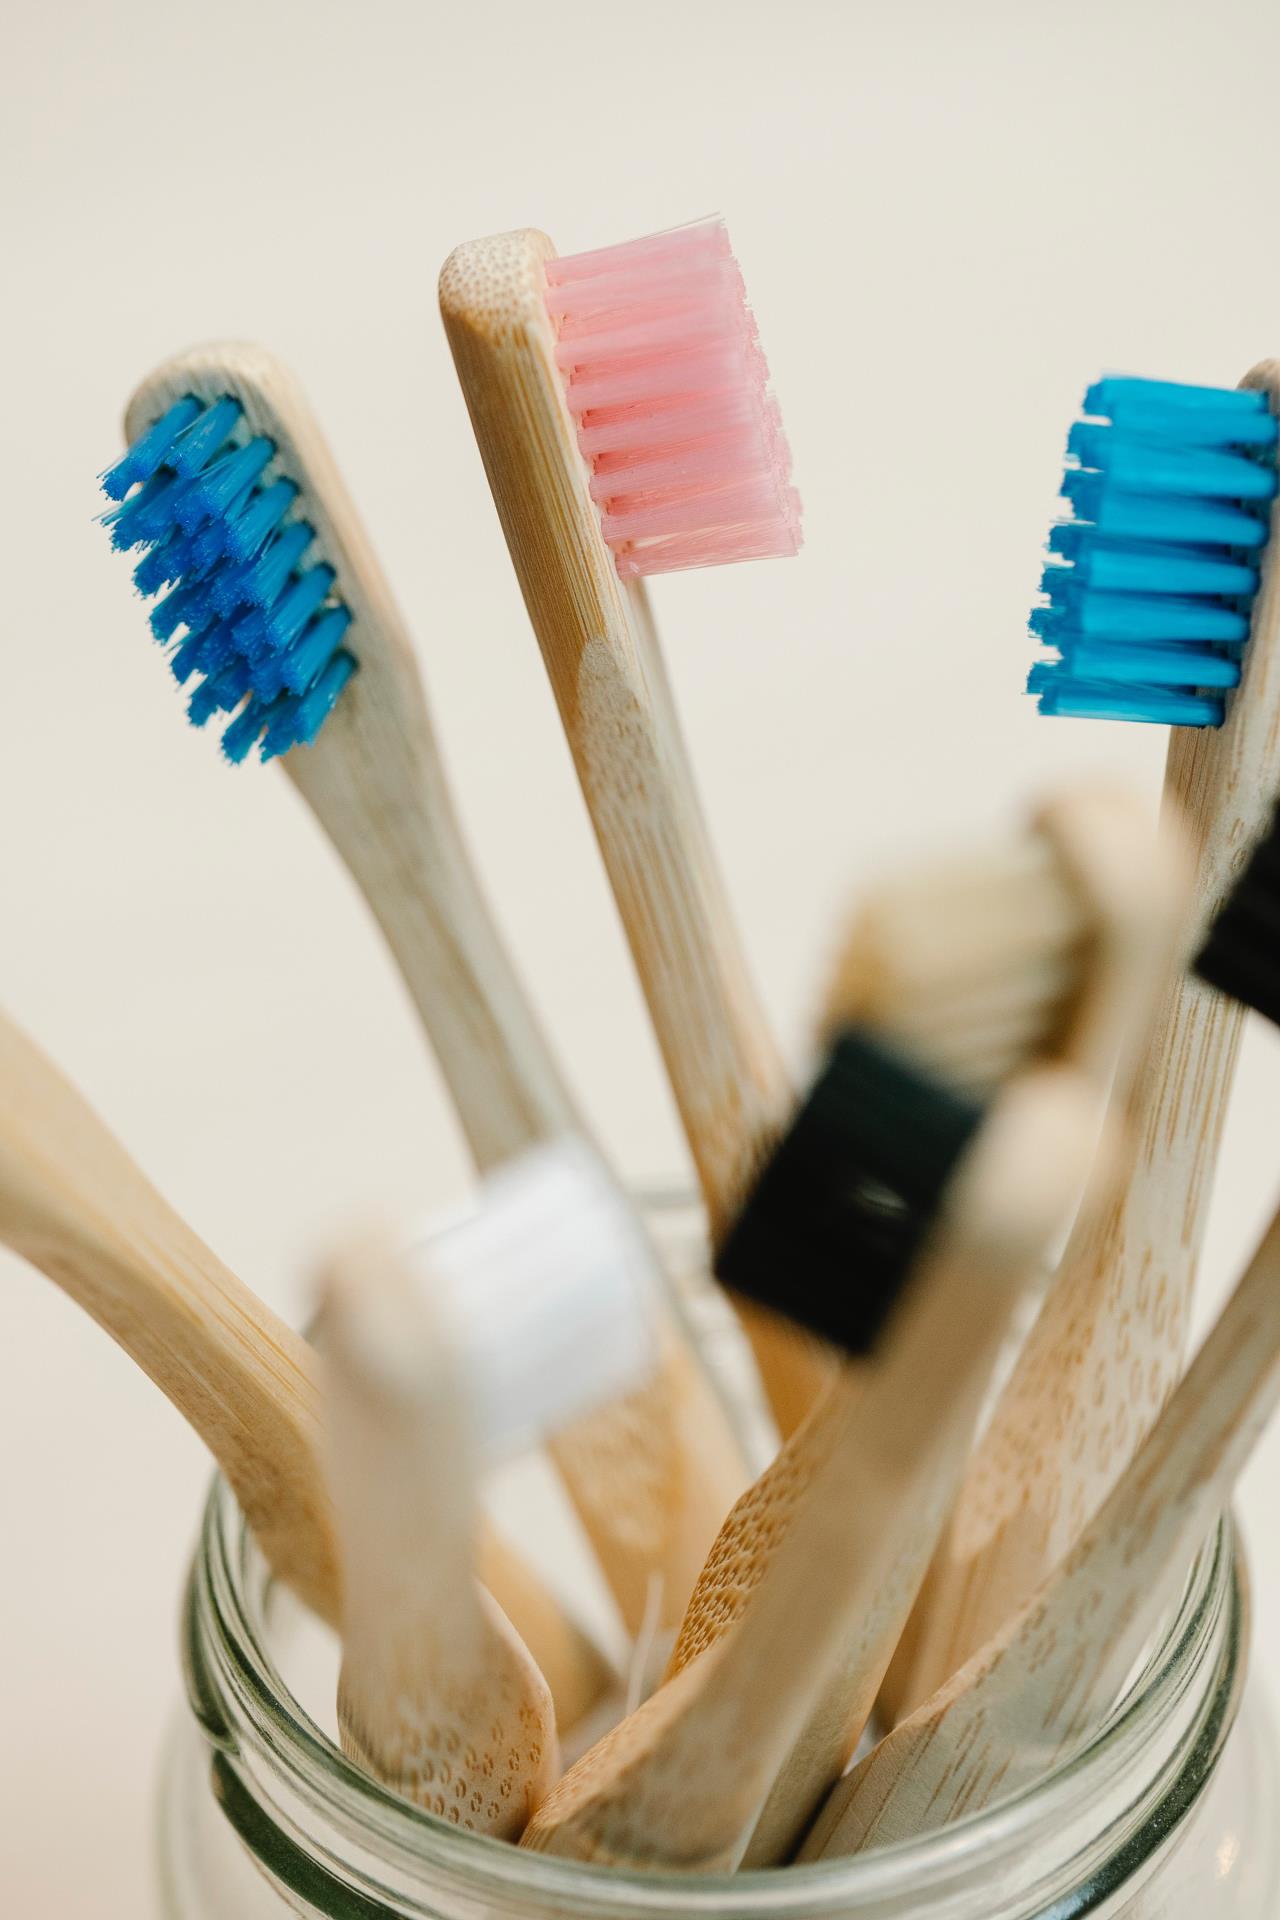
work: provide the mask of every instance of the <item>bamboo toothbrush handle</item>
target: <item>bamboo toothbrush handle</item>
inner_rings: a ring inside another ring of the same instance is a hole
[[[253,344],[219,344],[177,356],[139,390],[127,411],[126,432],[132,438],[169,405],[191,393],[214,400],[231,386],[251,428],[274,442],[284,471],[306,477],[305,508],[324,552],[336,565],[342,595],[351,609],[360,668],[315,743],[285,755],[284,767],[351,872],[388,941],[445,1077],[475,1159],[484,1171],[532,1143],[576,1128],[576,1114],[542,1031],[522,992],[464,845],[407,627],[322,431],[290,371]]]
[[[790,1108],[790,1094],[778,1054],[761,1012],[714,864],[643,591],[623,586],[602,537],[553,358],[554,344],[544,302],[544,266],[555,250],[540,233],[517,232],[459,248],[445,265],[439,287],[444,324],[508,546],[546,666],[717,1237],[725,1230]],[[828,1375],[829,1361],[817,1344],[766,1315],[753,1313],[746,1322],[779,1423],[789,1432]]]
[[[7,1244],[54,1279],[129,1353],[200,1435],[220,1464],[271,1565],[327,1620],[336,1615],[338,1574],[328,1503],[318,1456],[318,1400],[308,1347],[225,1268],[156,1192],[71,1086],[17,1029],[0,1018],[0,1230]]]
[[[0,1015],[0,1239],[56,1282],[117,1341],[200,1435],[223,1470],[269,1563],[324,1620],[337,1622],[340,1582],[321,1448],[319,1392],[312,1349],[225,1268],[162,1198],[84,1100],[17,1027]],[[482,1543],[482,1576],[505,1612],[515,1619],[549,1683],[566,1728],[596,1704],[613,1679],[608,1665],[519,1556],[489,1530]]]
[[[1111,1494],[1058,1569],[1002,1629],[834,1788],[801,1854],[804,1859],[831,1857],[901,1840],[980,1808],[1042,1775],[1081,1742],[1111,1709],[1190,1558],[1228,1501],[1239,1473],[1280,1398],[1280,1214],[1165,1410]]]

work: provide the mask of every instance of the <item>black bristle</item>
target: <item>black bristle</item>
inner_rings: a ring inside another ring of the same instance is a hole
[[[1244,871],[1210,929],[1194,967],[1202,979],[1280,1026],[1280,809],[1276,809],[1265,835],[1256,845]]]
[[[870,1352],[906,1280],[954,1167],[982,1117],[982,1108],[929,1078],[920,1068],[859,1030],[841,1033],[800,1111],[761,1174],[716,1256],[715,1274],[730,1290],[782,1314],[857,1356]]]

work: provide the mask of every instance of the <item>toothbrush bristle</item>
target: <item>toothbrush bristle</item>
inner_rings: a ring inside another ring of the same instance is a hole
[[[872,1351],[937,1213],[947,1183],[981,1119],[983,1107],[869,1034],[850,1028],[837,1035],[822,1071],[761,1173],[716,1255],[715,1273],[724,1285],[858,1356]]]
[[[1082,418],[1070,431],[1063,495],[1071,516],[1054,528],[1030,632],[1055,656],[1037,661],[1026,682],[1042,713],[1196,727],[1221,725],[1229,691],[1238,684],[1277,484],[1277,423],[1264,392],[1196,387],[1140,379],[1108,378],[1086,392]]]
[[[198,672],[204,677],[187,703],[190,720],[201,727],[214,716],[231,716],[221,741],[226,759],[239,763],[257,746],[264,761],[314,739],[356,667],[355,658],[343,643],[353,615],[338,594],[334,569],[315,554],[316,532],[300,513],[298,484],[281,473],[274,443],[250,432],[239,402],[228,396],[209,402],[185,395],[152,424],[102,478],[103,489],[112,505],[102,517],[118,550],[142,549],[133,579],[145,597],[162,593],[149,618],[158,641],[173,648],[170,666],[181,684]]]
[[[550,261],[547,266],[547,306],[557,333],[557,358],[605,538],[623,578],[749,559],[794,555],[801,545],[800,500],[790,481],[790,457],[743,284],[723,223],[714,220],[594,252]]]
[[[1252,853],[1244,871],[1210,929],[1194,965],[1202,979],[1280,1026],[1280,813],[1278,809]]]

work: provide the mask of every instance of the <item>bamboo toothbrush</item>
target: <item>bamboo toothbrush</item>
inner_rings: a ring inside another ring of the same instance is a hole
[[[748,1598],[735,1596],[733,1631],[711,1635],[639,1712],[572,1769],[533,1822],[525,1844],[588,1857],[692,1868],[771,1863],[786,1857],[857,1739],[945,1513],[1007,1315],[1042,1242],[1064,1213],[1092,1142],[1091,1105],[1099,1090],[1076,1067],[1061,1061],[1023,1073],[1001,1096],[956,1176],[942,1226],[928,1239],[903,1305],[895,1305],[895,1274],[873,1261],[871,1290],[889,1291],[888,1316],[858,1312],[873,1357],[864,1380],[846,1372],[782,1456],[783,1503],[763,1501],[773,1548],[762,1546]],[[1096,833],[1116,816],[1111,808],[1095,822],[1095,857],[1105,873],[1106,912],[1123,918],[1084,948],[1075,981],[1057,979],[1056,1004],[1077,1004],[1095,1050],[1100,1006],[1113,1037],[1117,1013],[1138,1011],[1167,947],[1168,887],[1143,888],[1154,864],[1144,835],[1144,869]],[[879,1106],[905,1163],[953,1097],[901,1062],[894,1099]],[[1141,907],[1118,886],[1127,870],[1144,904],[1156,906],[1144,956]],[[857,1215],[839,1222],[849,1241],[861,1227]],[[1133,998],[1124,1010],[1120,980]]]
[[[1028,1061],[1058,1061],[1076,1068],[1102,1094],[1115,1067],[1118,1086],[1130,1085],[1187,896],[1181,837],[1169,829],[1155,846],[1141,810],[1123,796],[1100,789],[1069,793],[1040,807],[1032,831],[1002,850],[901,876],[866,901],[841,952],[826,1006],[829,1028],[871,1024],[942,1079],[970,1095],[987,1096]],[[768,1864],[789,1855],[827,1783],[839,1774],[856,1744],[892,1656],[963,1466],[965,1447],[957,1445],[918,1486],[919,1527],[844,1644],[761,1812],[743,1864]],[[862,1261],[852,1304],[827,1198],[796,1162],[806,1156],[842,1200],[850,1182],[847,1159],[825,1174],[820,1142],[814,1150],[812,1100],[763,1178],[724,1250],[720,1271],[733,1284],[750,1284],[758,1271],[754,1241],[783,1243],[788,1219],[797,1223],[808,1285],[827,1288],[812,1322],[839,1336],[842,1324],[865,1325],[864,1285],[875,1268]],[[821,1409],[759,1486],[758,1504],[746,1495],[722,1532],[679,1635],[672,1671],[725,1629],[768,1564],[766,1542],[785,1528],[799,1493],[830,1442],[832,1406]],[[1098,1206],[1106,1189],[1096,1180],[1088,1201]],[[808,1292],[793,1307],[812,1311]]]
[[[117,1341],[199,1433],[225,1474],[270,1566],[324,1619],[335,1624],[340,1613],[340,1582],[323,1467],[316,1362],[310,1347],[225,1268],[156,1191],[76,1091],[17,1028],[0,1016],[0,1239],[56,1282]],[[525,1636],[555,1695],[562,1724],[569,1726],[596,1704],[611,1682],[610,1668],[527,1567],[490,1533],[483,1544],[483,1575],[491,1590],[518,1603]]]
[[[1049,1294],[973,1460],[883,1702],[890,1720],[908,1712],[962,1665],[1026,1599],[1076,1538],[1132,1456],[1180,1372],[1189,1302],[1241,1029],[1241,1012],[1199,980],[1185,975],[1172,982],[1157,1018],[1155,1043],[1134,1096],[1134,1124],[1114,1206],[1076,1224]],[[1117,676],[1147,671],[1172,618],[1217,629],[1230,586],[1196,593],[1181,569],[1179,541],[1189,563],[1255,561],[1235,582],[1234,639],[1180,642],[1183,677],[1211,674],[1211,657],[1240,677],[1234,693],[1076,680],[1072,654],[1037,682],[1051,710],[1114,711],[1118,717],[1180,720],[1170,738],[1164,802],[1188,818],[1198,868],[1189,923],[1192,939],[1218,907],[1280,781],[1280,584],[1274,564],[1256,557],[1275,520],[1275,410],[1280,401],[1280,361],[1255,367],[1237,392],[1154,388],[1139,381],[1093,392],[1088,408],[1114,417],[1075,439],[1082,468],[1067,475],[1067,490],[1087,524],[1073,531],[1085,581],[1058,589],[1055,604],[1075,627],[1148,626],[1145,641],[1090,640],[1090,672],[1110,660]],[[1115,592],[1117,566],[1131,590]],[[1251,638],[1240,655],[1252,605]]]
[[[1149,968],[1160,946],[1156,925],[1178,911],[1177,852],[1167,830],[1160,845],[1168,864],[1154,865],[1149,831],[1133,803],[1104,789],[1082,789],[1042,803],[1027,829],[970,857],[952,856],[881,883],[864,898],[838,956],[822,1020],[830,1035],[854,1025],[879,1031],[906,1054],[929,1062],[934,1075],[969,1096],[986,1097],[1027,1059],[1065,1060],[1101,1085],[1118,1048],[1117,1013],[1143,992],[1132,968]],[[811,1290],[792,1289],[791,1306],[840,1333],[857,1307],[842,1266],[840,1207],[848,1190],[850,1102],[842,1100],[825,1147],[812,1100],[783,1143],[723,1248],[718,1269],[727,1284],[750,1289],[772,1271],[771,1247],[805,1236],[805,1272],[817,1276]],[[808,1480],[829,1425],[821,1407],[744,1494],[726,1520],[689,1603],[668,1671],[675,1673],[729,1627],[754,1587]],[[1105,944],[1111,964],[1093,967],[1094,992],[1083,998],[1078,988],[1087,959]],[[1126,1039],[1121,1074],[1133,1078],[1136,1029]]]
[[[401,1252],[373,1239],[334,1261],[325,1279],[325,1368],[331,1480],[345,1572],[338,1713],[344,1751],[380,1781],[430,1812],[466,1829],[515,1841],[559,1773],[553,1704],[541,1673],[506,1617],[473,1579],[476,1474],[461,1388]]]
[[[170,359],[142,384],[127,409],[128,452],[103,482],[120,503],[109,517],[117,545],[146,547],[134,577],[147,592],[176,581],[151,617],[160,638],[187,629],[172,659],[178,677],[205,676],[191,700],[196,719],[245,701],[223,736],[224,751],[240,759],[261,734],[264,758],[276,753],[354,877],[387,939],[440,1064],[479,1170],[576,1127],[575,1109],[491,915],[462,838],[408,633],[319,427],[287,369],[256,347],[218,344]],[[714,1530],[744,1481],[743,1463],[723,1410],[690,1350],[671,1325],[656,1381],[613,1417],[603,1408],[581,1429],[558,1434],[554,1460],[630,1630],[639,1630],[654,1577],[662,1583],[664,1624],[674,1627]],[[340,692],[299,749],[299,695],[283,675],[320,673],[306,709],[336,670],[345,676]],[[327,646],[358,669],[318,665]]]
[[[556,1723],[546,1683],[512,1625],[477,1584],[474,1573],[479,1453],[524,1446],[598,1402],[632,1389],[654,1369],[659,1352],[648,1323],[659,1294],[648,1248],[592,1154],[569,1141],[532,1151],[485,1182],[479,1214],[429,1243],[418,1260],[375,1237],[328,1264],[326,1283],[324,1370],[331,1484],[344,1575],[339,1720],[344,1749],[384,1783],[453,1824],[514,1841],[558,1774]]]
[[[439,283],[444,323],[507,543],[543,655],[718,1240],[787,1116],[791,1092],[754,990],[717,871],[640,576],[650,572],[797,550],[798,510],[775,406],[723,225],[711,222],[597,253],[559,260],[543,235],[523,230],[461,246],[449,257]],[[748,1303],[743,1317],[776,1419],[784,1435],[795,1427],[828,1372],[829,1360],[812,1340]]]
[[[807,1860],[893,1842],[980,1809],[1036,1780],[1096,1730],[1112,1707],[1192,1554],[1230,1499],[1236,1479],[1280,1397],[1280,1217],[1278,1212],[1249,1267],[1172,1398],[1091,1522],[1057,1568],[998,1633],[834,1787],[800,1855]],[[1201,978],[1280,1025],[1280,820],[1276,817],[1216,920],[1195,965]]]

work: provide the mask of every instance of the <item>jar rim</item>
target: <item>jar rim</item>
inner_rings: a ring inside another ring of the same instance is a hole
[[[833,1902],[885,1901],[912,1891],[917,1897],[993,1853],[1010,1854],[1102,1797],[1176,1713],[1192,1677],[1217,1646],[1225,1613],[1229,1627],[1211,1708],[1185,1738],[1174,1780],[1159,1789],[1137,1825],[1167,1833],[1170,1815],[1182,1816],[1207,1785],[1235,1716],[1243,1681],[1247,1589],[1229,1514],[1200,1551],[1165,1629],[1117,1707],[1087,1743],[1040,1779],[991,1807],[918,1837],[851,1856],[788,1867],[739,1871],[731,1876],[665,1872],[637,1874],[518,1849],[492,1838],[463,1831],[406,1802],[349,1761],[287,1687],[270,1648],[265,1604],[272,1582],[228,1487],[218,1475],[209,1494],[184,1612],[184,1659],[190,1707],[226,1771],[246,1751],[280,1783],[291,1806],[305,1808],[385,1867],[406,1875],[402,1899],[433,1874],[494,1897],[515,1898],[545,1914],[633,1915],[677,1900],[684,1920],[731,1915],[737,1920],[793,1919],[832,1912]],[[272,1831],[273,1872],[282,1848],[306,1849],[306,1824],[293,1812],[281,1823],[259,1806]],[[1140,1862],[1129,1858],[1121,1878]]]

